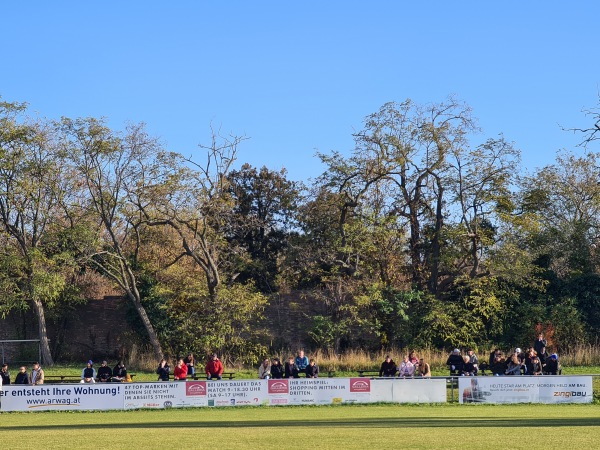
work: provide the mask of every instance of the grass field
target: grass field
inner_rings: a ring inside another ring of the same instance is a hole
[[[238,407],[102,412],[62,412],[0,413],[0,434],[5,448],[18,449],[24,448],[60,449],[105,447],[113,449],[129,448],[176,449],[199,448],[218,449],[271,448],[376,449],[391,448],[464,449],[529,448],[593,449],[600,443],[600,410],[597,403],[588,405],[361,405],[282,407]]]

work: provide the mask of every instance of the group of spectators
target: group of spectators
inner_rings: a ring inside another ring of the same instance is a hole
[[[31,373],[27,373],[27,366],[20,366],[19,370],[12,384],[21,385],[40,385],[44,383],[45,375],[43,370],[38,362],[35,362],[32,366]],[[5,385],[11,385],[11,378],[8,363],[4,363],[0,370],[0,386]]]
[[[173,379],[181,381],[185,380],[189,377],[195,377],[196,373],[196,359],[193,353],[190,352],[185,358],[178,358],[175,366],[173,370]],[[213,353],[209,358],[204,368],[207,380],[221,380],[223,375],[224,367],[217,354]],[[158,375],[158,381],[169,381],[170,377],[171,369],[166,359],[162,359],[156,371]]]
[[[424,377],[426,378],[431,377],[430,365],[422,358],[418,357],[415,351],[411,351],[408,356],[404,356],[403,360],[398,366],[388,354],[380,367],[379,376],[382,377],[396,377],[396,376],[404,378],[420,377]]]
[[[303,350],[298,350],[297,357],[290,356],[283,366],[278,358],[273,358],[272,361],[268,358],[264,359],[258,370],[258,378],[263,379],[300,378],[300,374],[304,374],[306,378],[318,378],[319,374],[319,368],[314,358],[309,359],[305,354]]]
[[[560,375],[562,370],[556,353],[549,355],[546,349],[548,343],[541,332],[532,346],[525,351],[518,347],[510,354],[506,355],[498,348],[491,352],[488,361],[480,364],[472,349],[468,350],[466,355],[461,355],[460,350],[455,348],[446,363],[450,370],[450,376],[476,376],[480,370],[484,375],[487,369],[495,376],[510,375],[530,375],[534,376],[545,375]]]
[[[82,370],[80,383],[112,382],[118,382],[131,381],[131,377],[128,375],[127,370],[123,362],[119,361],[112,369],[108,366],[107,360],[101,361],[101,365],[96,371],[93,361],[89,360],[85,368]]]

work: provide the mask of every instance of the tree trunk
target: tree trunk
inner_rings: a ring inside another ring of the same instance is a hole
[[[162,347],[159,340],[155,330],[141,302],[132,292],[128,292],[128,296],[132,302],[144,326],[149,338],[150,343],[153,348],[153,350],[156,361],[160,361],[163,357]]]
[[[34,312],[38,320],[38,333],[40,341],[41,357],[41,364],[48,366],[52,366],[54,364],[50,349],[48,337],[47,332],[44,308],[42,302],[39,300],[33,299]]]

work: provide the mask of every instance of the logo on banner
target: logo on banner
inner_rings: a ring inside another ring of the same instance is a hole
[[[271,394],[288,394],[289,392],[289,387],[288,380],[268,380],[268,393]]]
[[[370,379],[360,378],[351,378],[350,381],[350,392],[370,392]]]
[[[201,381],[197,382],[186,382],[186,396],[206,396],[206,382],[204,381]]]

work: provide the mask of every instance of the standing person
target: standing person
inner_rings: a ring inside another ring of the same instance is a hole
[[[304,373],[306,369],[306,368],[309,364],[309,360],[305,354],[303,350],[300,349],[295,359],[295,363],[298,369],[298,371]]]
[[[174,380],[180,380],[185,381],[187,376],[187,366],[184,362],[183,358],[179,358],[173,372],[174,378]]]
[[[285,363],[284,372],[284,378],[299,378],[299,371],[298,366],[297,366],[293,356],[290,356],[288,360],[289,361]]]
[[[270,379],[271,375],[271,364],[269,358],[265,358],[262,363],[259,367],[258,371],[258,375],[260,379]]]
[[[95,383],[96,373],[95,367],[94,369],[93,366],[93,361],[89,360],[87,363],[86,367],[82,370],[81,379],[80,383]]]
[[[160,362],[156,372],[158,375],[158,381],[169,381],[170,373],[170,367],[166,359],[162,359]]]
[[[534,346],[533,347],[537,355],[540,355],[542,352],[547,346],[547,341],[544,337],[543,333],[539,333],[537,338],[534,342]]]
[[[319,372],[319,368],[314,358],[309,359],[309,365],[307,366],[305,370],[306,376],[308,378],[318,378]]]
[[[430,366],[429,364],[425,362],[423,358],[419,359],[418,371],[417,373],[419,377],[427,378],[431,377],[431,373]]]
[[[207,363],[205,367],[205,372],[207,376],[207,380],[218,379],[216,380],[221,380],[224,369],[222,362],[219,360],[218,356],[215,352]]]
[[[271,366],[271,374],[273,379],[282,379],[284,376],[284,369],[279,359],[280,358],[274,357]]]
[[[35,385],[39,385],[44,384],[44,372],[39,363],[40,362],[35,362],[32,367],[32,371],[31,375],[30,384]]]
[[[29,376],[26,371],[26,367],[25,366],[21,366],[15,378],[15,379],[14,383],[18,385],[25,385],[30,384]]]
[[[192,352],[190,352],[184,359],[184,363],[186,364],[187,368],[187,372],[189,376],[193,377],[195,374],[195,358]]]
[[[4,363],[1,368],[0,373],[1,380],[3,385],[10,385],[10,374],[8,368],[8,364]]]
[[[113,375],[112,369],[107,365],[107,361],[106,360],[102,361],[101,366],[98,370],[97,373],[97,381],[100,382],[110,382],[111,379]]]
[[[397,371],[397,367],[395,363],[390,356],[391,355],[386,355],[384,362],[382,362],[379,373],[380,378],[381,377],[394,377]]]

